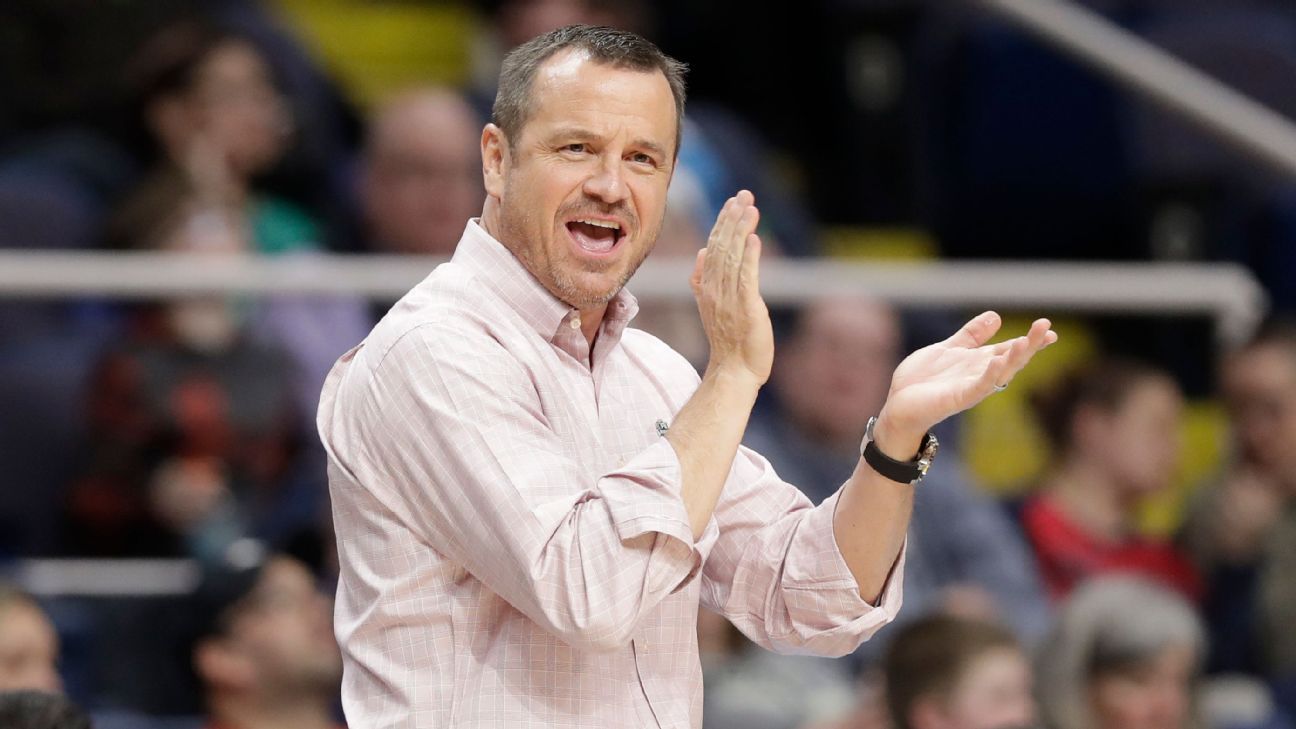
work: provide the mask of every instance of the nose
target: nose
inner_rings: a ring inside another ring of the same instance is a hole
[[[624,201],[628,196],[628,188],[622,176],[619,159],[610,159],[605,157],[597,169],[586,179],[583,187],[586,194],[607,204],[614,204]]]

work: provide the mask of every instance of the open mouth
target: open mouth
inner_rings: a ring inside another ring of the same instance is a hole
[[[615,221],[609,220],[587,218],[569,221],[566,226],[572,239],[583,251],[596,255],[609,253],[624,238],[625,234],[621,224]]]

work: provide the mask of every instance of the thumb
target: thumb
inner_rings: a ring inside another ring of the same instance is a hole
[[[695,296],[699,294],[701,289],[703,272],[707,249],[703,248],[697,251],[695,262],[695,267],[690,279],[690,284]]]

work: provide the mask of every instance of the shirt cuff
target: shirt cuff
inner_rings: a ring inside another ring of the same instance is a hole
[[[789,595],[794,595],[799,607],[815,614],[834,616],[839,629],[847,631],[870,627],[874,629],[893,620],[900,608],[903,595],[903,571],[907,550],[906,537],[884,584],[876,605],[872,605],[861,597],[859,586],[836,542],[833,523],[836,508],[840,494],[840,490],[809,513],[798,528],[790,554],[807,555],[808,559],[788,560],[781,583]]]
[[[653,551],[663,557],[654,567],[653,576],[671,580],[671,592],[679,590],[696,575],[717,535],[714,519],[709,522],[701,538],[695,542],[687,511],[684,506],[681,494],[681,470],[677,455],[668,441],[662,439],[637,455],[619,469],[605,475],[600,481],[599,490],[610,514],[616,534],[623,542],[650,533],[658,533],[676,541],[657,539]],[[680,578],[673,578],[662,572],[685,572]]]

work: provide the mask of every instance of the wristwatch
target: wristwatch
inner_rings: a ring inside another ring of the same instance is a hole
[[[875,415],[868,421],[864,438],[861,444],[861,455],[867,464],[882,476],[897,482],[917,485],[926,474],[939,448],[938,440],[931,432],[925,433],[918,452],[912,461],[898,461],[881,452],[874,440],[874,429],[878,419]]]

